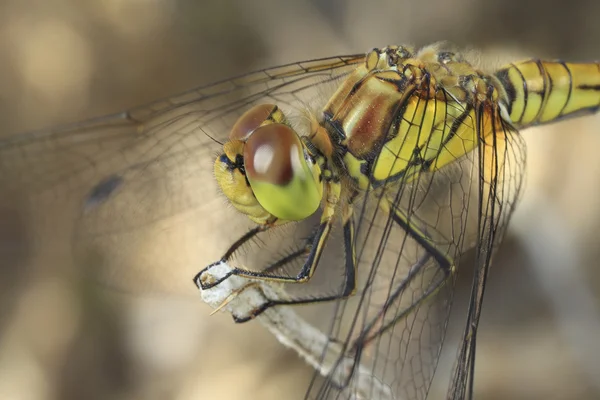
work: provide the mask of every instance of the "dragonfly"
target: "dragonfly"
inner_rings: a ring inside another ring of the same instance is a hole
[[[305,61],[269,68],[207,86],[117,114],[46,131],[20,135],[0,142],[1,176],[37,166],[18,183],[38,195],[56,196],[61,191],[79,200],[74,247],[92,249],[108,244],[123,252],[123,246],[109,239],[117,233],[145,230],[146,226],[195,208],[213,209],[218,198],[221,203],[216,213],[226,215],[215,234],[229,239],[219,260],[211,262],[194,277],[188,276],[207,295],[237,280],[238,288],[228,288],[218,307],[244,302],[244,294],[258,288],[260,301],[231,313],[238,324],[260,318],[276,310],[305,309],[312,321],[305,326],[324,340],[321,358],[312,361],[317,371],[305,394],[305,399],[357,398],[427,399],[444,341],[458,272],[471,267],[474,273],[469,305],[446,398],[472,398],[477,330],[491,261],[501,242],[522,189],[526,150],[520,131],[532,126],[595,113],[600,109],[600,63],[575,63],[530,59],[483,72],[452,46],[440,42],[426,47],[390,46],[363,53]],[[220,276],[208,273],[225,264],[226,268]],[[79,262],[95,264],[99,262],[83,255]]]

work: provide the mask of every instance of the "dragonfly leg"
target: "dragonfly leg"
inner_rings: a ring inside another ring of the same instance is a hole
[[[443,277],[432,283],[421,295],[414,299],[413,303],[402,310],[402,312],[394,314],[393,318],[386,318],[388,310],[397,308],[397,302],[409,285],[422,271],[426,264],[432,257],[431,255],[426,253],[412,266],[408,274],[401,284],[397,286],[391,294],[387,297],[386,301],[377,313],[371,319],[370,323],[362,330],[362,334],[355,342],[353,346],[353,351],[359,353],[377,338],[387,331],[395,326],[397,322],[404,319],[426,301],[435,297],[435,295],[444,285],[451,273],[443,270]]]
[[[202,289],[208,289],[217,285],[222,282],[230,276],[235,275],[252,279],[267,281],[290,283],[305,283],[312,277],[318,264],[331,230],[336,212],[337,206],[340,198],[341,186],[339,182],[330,181],[326,183],[327,191],[327,196],[319,225],[311,243],[304,248],[277,262],[261,271],[253,271],[240,268],[233,268],[230,273],[211,283],[202,286]],[[304,264],[297,276],[277,275],[268,273],[296,257],[308,253]],[[226,262],[231,255],[244,243],[259,233],[267,230],[272,226],[268,225],[262,225],[250,231],[234,243],[219,262]]]
[[[285,305],[295,305],[310,304],[331,301],[346,298],[353,295],[356,289],[356,256],[354,244],[354,235],[355,233],[352,204],[348,203],[342,207],[342,212],[344,239],[345,262],[344,267],[345,271],[344,276],[345,278],[343,286],[340,292],[336,294],[317,296],[314,295],[306,298],[298,298],[290,300],[272,299],[268,302],[263,303],[260,307],[253,310],[250,315],[243,317],[245,318],[234,317],[235,322],[240,323],[246,322],[254,318],[272,306]]]
[[[442,270],[448,275],[454,272],[455,268],[454,260],[447,254],[438,248],[438,246],[426,231],[423,230],[413,223],[410,218],[401,208],[394,205],[393,202],[388,199],[384,195],[381,199],[379,207],[389,215],[396,224],[397,224],[416,242],[429,254],[433,257]]]
[[[438,248],[436,244],[427,232],[414,224],[406,214],[391,201],[384,196],[381,200],[380,208],[388,214],[396,224],[403,228],[403,230],[425,250],[424,254],[413,264],[405,278],[394,288],[377,314],[373,316],[369,324],[363,329],[361,337],[354,342],[354,351],[359,353],[375,339],[394,326],[400,320],[405,318],[427,300],[433,299],[440,289],[447,283],[449,278],[455,273],[455,264],[452,258]],[[389,309],[396,309],[398,300],[413,281],[418,278],[427,266],[428,262],[433,259],[442,272],[442,276],[433,280],[423,292],[407,307],[392,317],[386,315]]]

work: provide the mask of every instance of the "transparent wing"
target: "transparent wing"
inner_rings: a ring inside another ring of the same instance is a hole
[[[526,162],[526,144],[518,132],[505,124],[494,126],[493,134],[484,142],[480,148],[478,161],[482,172],[478,187],[480,194],[480,209],[477,226],[478,238],[475,249],[474,274],[465,328],[448,393],[448,399],[473,399],[474,371],[477,329],[485,290],[485,285],[493,256],[497,250],[506,232],[509,220],[516,205],[523,183],[523,173]]]
[[[372,192],[355,208],[357,236],[355,246],[358,258],[359,290],[354,298],[337,303],[329,330],[332,346],[345,349],[337,367],[348,369],[347,359],[352,357],[355,374],[369,371],[377,383],[372,385],[371,393],[355,394],[357,377],[342,385],[331,379],[322,379],[316,374],[306,397],[312,399],[368,398],[373,399],[423,399],[427,398],[439,358],[451,309],[456,274],[451,265],[445,265],[445,260],[458,265],[457,269],[475,268],[474,290],[463,342],[459,353],[449,398],[464,399],[474,359],[475,338],[484,287],[491,256],[501,240],[521,188],[525,146],[519,134],[498,119],[496,125],[476,150],[457,158],[455,162],[434,172],[420,172],[414,180],[397,182],[383,189],[381,193]],[[410,226],[423,234],[416,235],[397,223],[391,214],[383,213],[380,206],[383,197],[392,198],[395,208],[403,213]],[[468,118],[462,123],[471,125],[478,136],[483,137],[481,128],[484,119],[490,121],[482,109],[474,118]],[[460,263],[462,255],[474,247],[476,252],[475,264]]]
[[[78,259],[100,271],[101,277],[118,286],[143,288],[153,282],[162,288],[168,287],[168,281],[175,281],[180,289],[194,293],[190,280],[201,265],[205,265],[214,258],[217,241],[208,242],[220,235],[223,240],[217,252],[223,252],[229,244],[226,237],[239,230],[236,220],[243,224],[247,218],[229,210],[224,199],[218,194],[212,171],[213,162],[236,119],[254,103],[276,103],[285,111],[300,118],[309,107],[321,105],[319,101],[338,79],[351,71],[365,55],[352,55],[301,62],[267,69],[197,89],[118,114],[52,130],[19,135],[0,142],[0,182],[3,188],[24,194],[36,204],[48,203],[47,209],[66,204],[78,211],[74,240]],[[201,260],[184,259],[182,252],[202,254],[205,241],[207,253]],[[177,247],[183,242],[176,232],[185,230],[190,248]],[[177,248],[176,254],[161,258],[162,253],[168,253],[166,246]]]

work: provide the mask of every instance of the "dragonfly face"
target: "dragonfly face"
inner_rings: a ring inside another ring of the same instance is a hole
[[[285,121],[284,115],[276,106],[266,104],[255,107],[248,111],[236,122],[229,136],[230,141],[224,145],[224,153],[215,160],[214,170],[217,181],[224,194],[237,209],[259,224],[270,224],[301,220],[313,214],[320,204],[323,192],[323,184],[321,174],[321,167],[317,162],[317,154],[311,154],[301,139]]]

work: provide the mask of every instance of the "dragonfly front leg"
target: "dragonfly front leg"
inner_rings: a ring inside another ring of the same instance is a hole
[[[354,294],[357,285],[356,278],[356,255],[354,241],[355,230],[352,203],[349,201],[342,206],[342,219],[344,238],[344,252],[345,256],[344,267],[344,282],[339,293],[318,296],[313,295],[300,298],[289,299],[283,298],[268,298],[246,316],[234,316],[234,320],[239,323],[249,321],[269,308],[278,305],[295,305],[331,301],[348,297]],[[195,278],[196,284],[203,290],[209,289],[219,284],[232,275],[247,277],[251,279],[269,281],[280,281],[296,283],[303,282],[302,277],[306,276],[304,282],[312,277],[322,252],[327,234],[333,222],[333,214],[326,218],[328,214],[324,212],[323,217],[314,238],[308,241],[304,247],[266,268],[262,273],[267,273],[280,267],[284,264],[292,261],[301,256],[308,256],[301,272],[295,277],[281,277],[285,279],[276,279],[279,277],[268,274],[266,278],[252,274],[247,274],[243,272],[253,272],[239,269],[234,269],[218,279],[210,280],[198,279],[202,274],[220,262],[213,264],[202,271]],[[248,239],[257,234],[258,230],[256,229],[244,236]],[[248,287],[254,284],[249,282]]]
[[[344,251],[345,255],[344,270],[344,284],[339,293],[331,295],[312,296],[308,296],[304,298],[286,299],[270,299],[253,310],[249,315],[242,317],[233,316],[236,323],[241,323],[246,322],[253,319],[269,308],[274,306],[285,305],[293,305],[310,304],[337,300],[346,298],[354,294],[357,286],[356,255],[354,243],[354,239],[355,229],[354,225],[352,204],[349,202],[342,207],[342,214],[344,238]],[[315,263],[313,270],[317,267]],[[311,272],[309,278],[313,275]]]
[[[313,238],[312,243],[307,243],[305,247],[274,263],[268,266],[261,271],[253,271],[241,268],[233,268],[228,274],[213,282],[201,284],[201,289],[208,289],[219,284],[232,275],[235,275],[252,279],[277,282],[290,283],[305,283],[312,277],[316,269],[330,234],[340,197],[341,187],[339,182],[330,181],[326,183],[327,192],[327,196],[321,217],[320,223]],[[258,234],[271,228],[275,225],[262,225],[253,229],[233,244],[218,263],[228,262],[233,253],[243,244]],[[295,276],[277,275],[269,272],[277,269],[284,264],[291,261],[295,258],[307,254],[306,259],[299,273]],[[207,267],[205,270],[211,267],[214,263]]]

